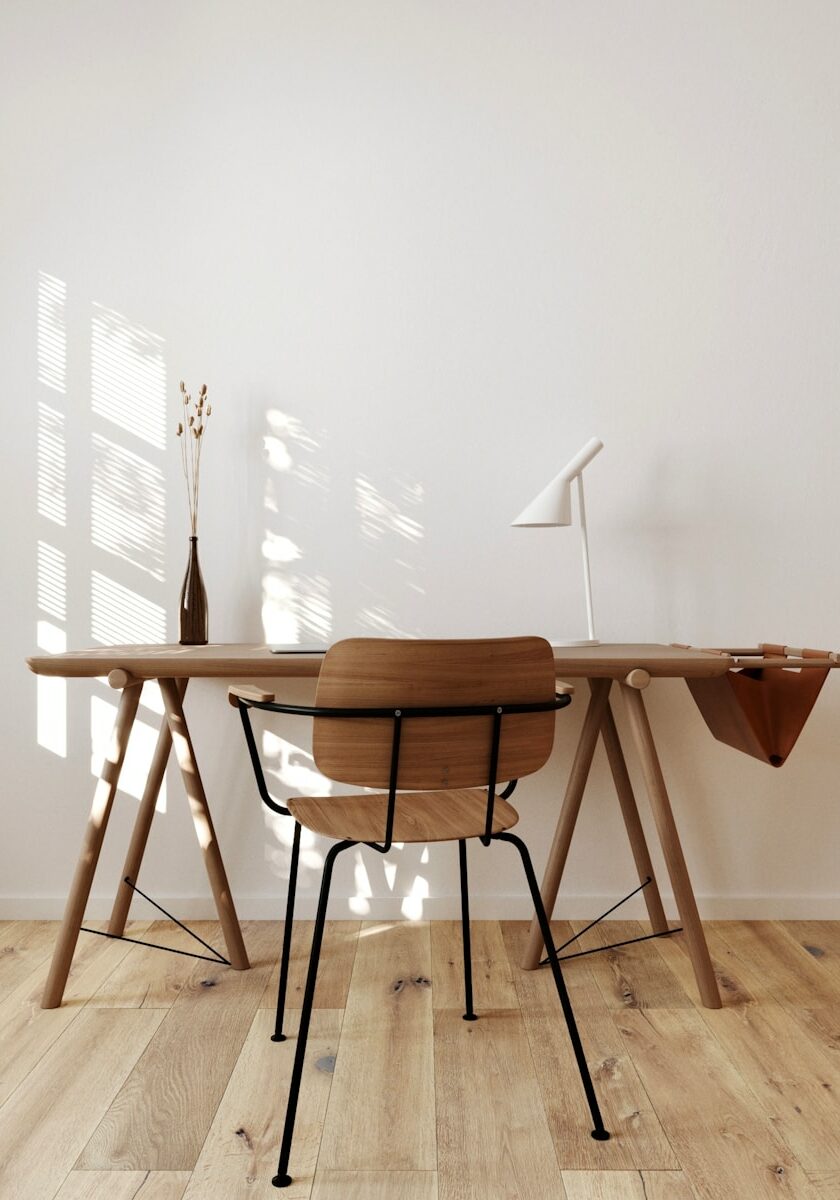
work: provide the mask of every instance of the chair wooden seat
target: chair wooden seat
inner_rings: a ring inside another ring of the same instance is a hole
[[[393,834],[393,841],[405,843],[420,843],[472,838],[484,834],[487,814],[487,789],[454,789],[419,792],[402,792],[397,794]],[[382,840],[385,831],[388,796],[384,794],[362,794],[291,798],[285,803],[297,822],[312,831],[332,838],[366,842]],[[517,823],[520,815],[508,802],[496,796],[493,813],[493,834],[505,831]]]

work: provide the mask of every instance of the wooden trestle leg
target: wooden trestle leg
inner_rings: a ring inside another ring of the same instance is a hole
[[[608,700],[611,683],[611,679],[596,679],[591,681],[591,695],[570,774],[563,803],[540,890],[545,911],[550,922],[562,876]],[[531,922],[526,949],[522,961],[523,969],[530,970],[537,968],[544,950],[544,944],[539,922],[535,914]]]
[[[140,699],[143,684],[138,682],[125,687],[122,692],[108,749],[97,786],[80,853],[62,921],[41,1003],[41,1008],[50,1009],[60,1006],[112,807],[128,742]]]
[[[173,743],[189,801],[196,833],[203,853],[205,865],[223,932],[231,965],[237,970],[246,970],[250,965],[241,932],[205,794],[183,710],[179,685],[177,679],[160,679],[160,686]]]
[[[157,801],[164,778],[172,747],[172,739],[167,716],[164,714],[142,797],[140,802],[113,907],[107,933],[117,937],[123,936],[134,890],[124,881],[128,878],[136,884],[156,808]],[[188,679],[179,680],[179,694],[182,701],[186,690]]]
[[[720,1008],[722,1003],[673,815],[642,695],[639,687],[626,682],[621,686],[651,805],[680,918],[686,937],[688,949],[703,1004],[709,1008]]]
[[[601,733],[640,883],[650,880],[643,893],[653,932],[660,933],[668,931],[668,925],[628,772],[611,706],[608,701],[604,714]]]

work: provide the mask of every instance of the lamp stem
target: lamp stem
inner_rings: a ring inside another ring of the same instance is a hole
[[[585,590],[588,622],[589,637],[592,642],[596,641],[593,608],[586,517],[584,497],[583,476],[582,471],[577,477],[583,562]]]

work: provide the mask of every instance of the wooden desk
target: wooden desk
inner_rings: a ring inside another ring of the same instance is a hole
[[[321,656],[274,655],[264,646],[243,644],[188,647],[177,645],[111,647],[29,658],[28,665],[34,673],[71,678],[108,676],[110,684],[122,691],[108,753],[99,779],[41,1005],[51,1009],[61,1003],[144,682],[158,680],[166,709],[107,928],[115,937],[123,934],[133,892],[124,879],[137,880],[173,741],[232,967],[246,970],[249,964],[182,704],[189,678],[317,678]],[[543,882],[543,899],[549,914],[553,910],[597,740],[603,738],[640,879],[652,879],[644,894],[655,933],[665,931],[667,925],[609,701],[611,685],[618,681],[626,704],[658,832],[703,1002],[717,1008],[721,1002],[641,693],[651,677],[698,678],[724,674],[734,663],[730,656],[664,646],[623,644],[558,649],[554,654],[559,679],[587,678],[591,695]],[[535,968],[543,951],[539,930],[533,921],[524,966]]]

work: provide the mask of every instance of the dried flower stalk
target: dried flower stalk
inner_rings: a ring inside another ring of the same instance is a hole
[[[183,380],[179,385],[184,407],[183,420],[179,420],[176,430],[176,436],[180,439],[182,465],[187,491],[190,520],[191,536],[197,536],[197,527],[201,458],[205,429],[212,410],[211,405],[207,401],[207,386],[202,384],[196,402],[187,391]]]

